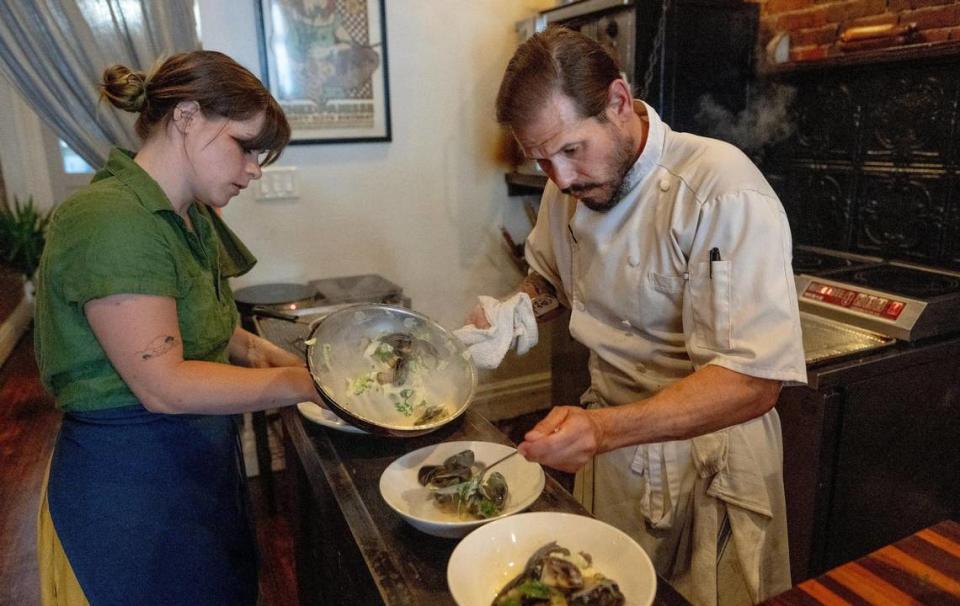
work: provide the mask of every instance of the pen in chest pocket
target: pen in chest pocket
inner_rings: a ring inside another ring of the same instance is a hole
[[[709,250],[709,276],[711,280],[713,277],[713,266],[714,262],[718,262],[722,260],[721,259],[719,248],[715,247]]]

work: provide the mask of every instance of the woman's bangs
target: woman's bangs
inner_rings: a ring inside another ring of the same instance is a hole
[[[282,110],[277,102],[271,98],[264,111],[264,121],[260,131],[247,145],[251,148],[265,151],[266,155],[260,166],[266,166],[271,164],[279,158],[283,150],[289,142],[291,134],[289,124]]]

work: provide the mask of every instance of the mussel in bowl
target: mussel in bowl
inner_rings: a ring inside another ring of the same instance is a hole
[[[502,588],[490,606],[622,606],[626,601],[617,583],[593,568],[592,558],[586,552],[574,553],[554,542],[550,542],[539,549],[530,557],[523,571]]]
[[[419,483],[430,491],[435,504],[443,511],[456,514],[462,518],[486,519],[497,516],[504,510],[509,494],[506,478],[500,473],[495,471],[488,474],[482,474],[484,464],[476,462],[474,451],[464,450],[446,458],[441,465],[425,465],[419,468],[417,474]]]
[[[524,510],[537,499],[545,485],[545,474],[540,466],[517,455],[516,448],[504,444],[479,441],[454,441],[435,443],[407,453],[392,462],[384,471],[380,479],[380,492],[388,506],[404,520],[419,530],[435,536],[450,538],[461,538],[477,528],[493,520],[502,519]],[[452,513],[439,506],[434,493],[463,483],[463,478],[470,478],[465,468],[469,468],[471,474],[484,464],[484,479],[496,472],[503,476],[503,481],[496,480],[486,485],[488,497],[495,502],[502,498],[503,508],[496,516],[478,518],[465,509],[461,517],[454,508]],[[425,487],[434,478],[448,486],[435,489]],[[458,463],[452,473],[446,470],[452,465],[443,466],[452,456]],[[438,471],[443,467],[446,475]],[[473,453],[466,456],[465,451]]]

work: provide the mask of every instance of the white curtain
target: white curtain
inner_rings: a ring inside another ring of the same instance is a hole
[[[200,48],[194,15],[194,0],[0,0],[0,70],[53,131],[92,166],[101,166],[113,144],[135,150],[139,143],[132,127],[134,115],[116,111],[107,103],[100,104],[97,86],[104,68],[115,63],[146,71],[162,56]]]

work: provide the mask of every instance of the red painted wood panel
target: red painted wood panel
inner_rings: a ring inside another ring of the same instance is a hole
[[[765,603],[778,606],[865,604],[902,605],[960,605],[960,524],[948,519],[854,561],[840,566],[818,577],[804,582]]]

